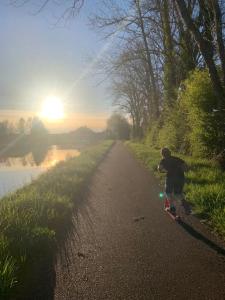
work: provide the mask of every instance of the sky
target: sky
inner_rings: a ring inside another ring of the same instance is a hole
[[[107,88],[108,83],[104,82],[100,84],[102,77],[95,74],[95,60],[99,58],[107,45],[100,35],[90,29],[88,17],[93,11],[97,4],[97,0],[87,1],[80,14],[68,23],[60,23],[56,24],[63,12],[65,7],[51,4],[38,14],[34,14],[42,0],[30,1],[27,5],[20,7],[9,6],[9,0],[0,0],[0,37],[1,41],[0,60],[0,119],[7,119],[15,121],[20,117],[27,117],[37,115],[41,110],[41,105],[46,98],[53,95],[61,99],[64,104],[65,116],[64,120],[57,121],[43,120],[50,131],[55,132],[69,131],[81,126],[87,126],[95,130],[100,130],[105,127],[106,121],[112,111],[112,100]]]

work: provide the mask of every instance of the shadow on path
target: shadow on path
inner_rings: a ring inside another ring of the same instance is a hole
[[[89,175],[81,188],[75,196],[75,206],[72,220],[68,220],[68,224],[65,224],[65,228],[61,227],[57,241],[57,250],[49,256],[46,254],[44,258],[39,259],[33,258],[31,263],[32,267],[29,266],[28,270],[33,270],[29,272],[24,271],[23,279],[20,285],[16,288],[11,300],[55,300],[56,274],[56,266],[59,259],[63,262],[67,271],[70,272],[69,268],[74,257],[73,258],[74,253],[79,256],[85,256],[80,252],[74,252],[74,248],[77,242],[80,238],[79,233],[80,220],[79,215],[84,219],[90,232],[92,229],[92,221],[90,216],[91,206],[88,200],[92,192],[91,185],[93,174],[98,174],[95,176],[102,176],[99,167],[100,163],[105,159],[111,151],[113,144],[102,157],[95,169]]]
[[[56,273],[56,266],[58,258],[63,264],[69,274],[70,270],[70,266],[74,257],[74,253],[79,256],[83,253],[77,253],[73,251],[77,242],[79,241],[79,225],[80,218],[78,215],[82,216],[84,218],[88,228],[92,228],[92,221],[89,212],[91,210],[90,203],[87,201],[92,192],[87,185],[80,193],[78,198],[76,202],[76,206],[73,213],[73,218],[70,223],[69,228],[65,227],[65,231],[62,229],[61,235],[58,241],[57,246],[57,250],[54,254],[38,259],[33,258],[33,266],[28,269],[35,270],[35,272],[28,272],[24,274],[23,278],[23,282],[15,292],[10,300],[55,300]]]
[[[55,265],[54,258],[55,257],[48,256],[41,258],[37,259],[33,258],[32,262],[29,262],[30,266],[32,263],[32,270],[36,270],[31,273],[30,268],[28,270],[24,270],[24,273],[21,279],[21,283],[11,296],[10,300],[54,300],[54,289],[55,285],[56,277],[54,266]]]
[[[212,241],[206,237],[198,231],[196,230],[191,226],[182,220],[178,220],[177,223],[187,232],[192,236],[197,239],[204,243],[205,244],[210,248],[217,252],[219,254],[225,257],[225,249],[221,247],[217,244]]]

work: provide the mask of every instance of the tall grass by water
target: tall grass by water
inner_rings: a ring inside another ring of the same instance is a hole
[[[188,156],[181,155],[177,153],[173,154],[185,160],[188,165],[188,171],[186,174],[186,180],[185,189],[186,199],[193,205],[193,209],[195,213],[199,214],[208,221],[213,228],[225,237],[225,172],[219,169],[217,165],[213,161],[205,159],[200,159]],[[165,175],[157,173],[157,166],[161,158],[159,149],[150,148],[146,143],[130,142],[126,142],[127,146],[133,151],[136,156],[146,167],[155,172],[156,176],[162,179]]]
[[[30,184],[10,195],[5,197],[0,200],[0,299],[6,299],[10,298],[14,299],[12,295],[14,292],[30,274],[36,271],[35,267],[38,261],[44,257],[51,259],[56,252],[58,243],[63,237],[67,231],[71,228],[73,211],[76,207],[80,197],[80,193],[103,156],[112,145],[112,141],[106,141],[81,153],[80,157],[71,158],[64,162],[60,163]]]

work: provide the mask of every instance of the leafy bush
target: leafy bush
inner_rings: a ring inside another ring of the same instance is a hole
[[[180,95],[180,107],[186,112],[188,125],[190,129],[189,137],[190,141],[191,153],[197,156],[211,156],[220,152],[225,147],[224,122],[224,117],[219,113],[215,113],[214,110],[217,106],[217,99],[207,70],[196,70],[190,74],[189,78],[184,81],[184,88]]]
[[[189,149],[188,135],[189,129],[187,122],[187,120],[186,115],[181,106],[180,103],[176,103],[174,107],[166,114],[165,113],[165,118],[163,126],[160,130],[159,132],[158,145],[161,147],[167,146],[168,147],[172,150],[187,153]]]
[[[225,148],[225,128],[224,115],[223,111],[215,111],[217,104],[217,99],[207,70],[196,70],[189,74],[189,77],[183,82],[182,89],[179,93],[177,101],[169,108],[164,108],[160,121],[151,125],[151,127],[146,137],[146,141],[150,146],[157,147],[167,146],[174,151],[201,157],[207,157],[216,155]]]

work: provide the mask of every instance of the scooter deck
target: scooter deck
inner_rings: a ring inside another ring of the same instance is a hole
[[[176,214],[174,214],[171,212],[169,211],[171,210],[165,209],[165,213],[166,211],[168,215],[175,221],[179,221],[180,220],[180,216]]]

